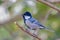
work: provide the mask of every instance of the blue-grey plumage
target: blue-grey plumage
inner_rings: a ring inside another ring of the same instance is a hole
[[[31,29],[41,29],[45,27],[38,22],[38,21],[33,18],[31,18],[25,21],[25,22],[27,26]]]
[[[48,30],[48,28],[42,25],[40,22],[33,18],[30,12],[25,12],[23,15],[24,22],[25,24],[28,28],[33,30],[38,29],[44,29]]]
[[[25,12],[23,15],[24,22],[27,27],[31,29],[35,29],[40,28],[38,29],[46,28],[44,26],[35,19],[34,19],[30,13],[31,12]]]

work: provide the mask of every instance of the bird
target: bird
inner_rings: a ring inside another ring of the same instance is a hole
[[[24,22],[24,23],[27,27],[28,29],[32,30],[41,29],[45,29],[51,31],[53,31],[48,29],[50,28],[48,28],[43,25],[37,20],[33,17],[32,17],[31,13],[27,11],[28,12],[26,12],[23,14],[22,14]]]

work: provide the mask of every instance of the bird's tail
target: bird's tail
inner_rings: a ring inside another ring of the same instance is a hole
[[[49,28],[45,27],[44,29],[50,32],[55,32],[55,31]]]
[[[46,30],[51,32],[55,32],[55,31],[48,27],[46,27],[42,25],[40,25],[40,29]]]

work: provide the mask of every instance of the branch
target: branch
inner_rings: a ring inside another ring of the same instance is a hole
[[[52,3],[59,3],[60,5],[60,0],[44,0],[49,2]]]
[[[36,36],[31,33],[27,31],[17,23],[16,24],[20,29],[28,34],[33,37],[39,39],[37,40],[41,40],[41,38],[39,38],[36,34]]]
[[[56,11],[60,12],[60,9],[54,5],[46,1],[42,0],[35,0],[42,3],[56,10]]]
[[[44,18],[44,24],[47,22],[48,18],[52,11],[52,9],[48,10]]]

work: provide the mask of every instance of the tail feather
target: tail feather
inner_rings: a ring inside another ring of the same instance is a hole
[[[42,25],[40,25],[40,29],[42,29],[52,32],[56,32],[50,28],[46,27]]]
[[[46,30],[52,32],[56,32],[54,30],[47,28],[43,28]]]

